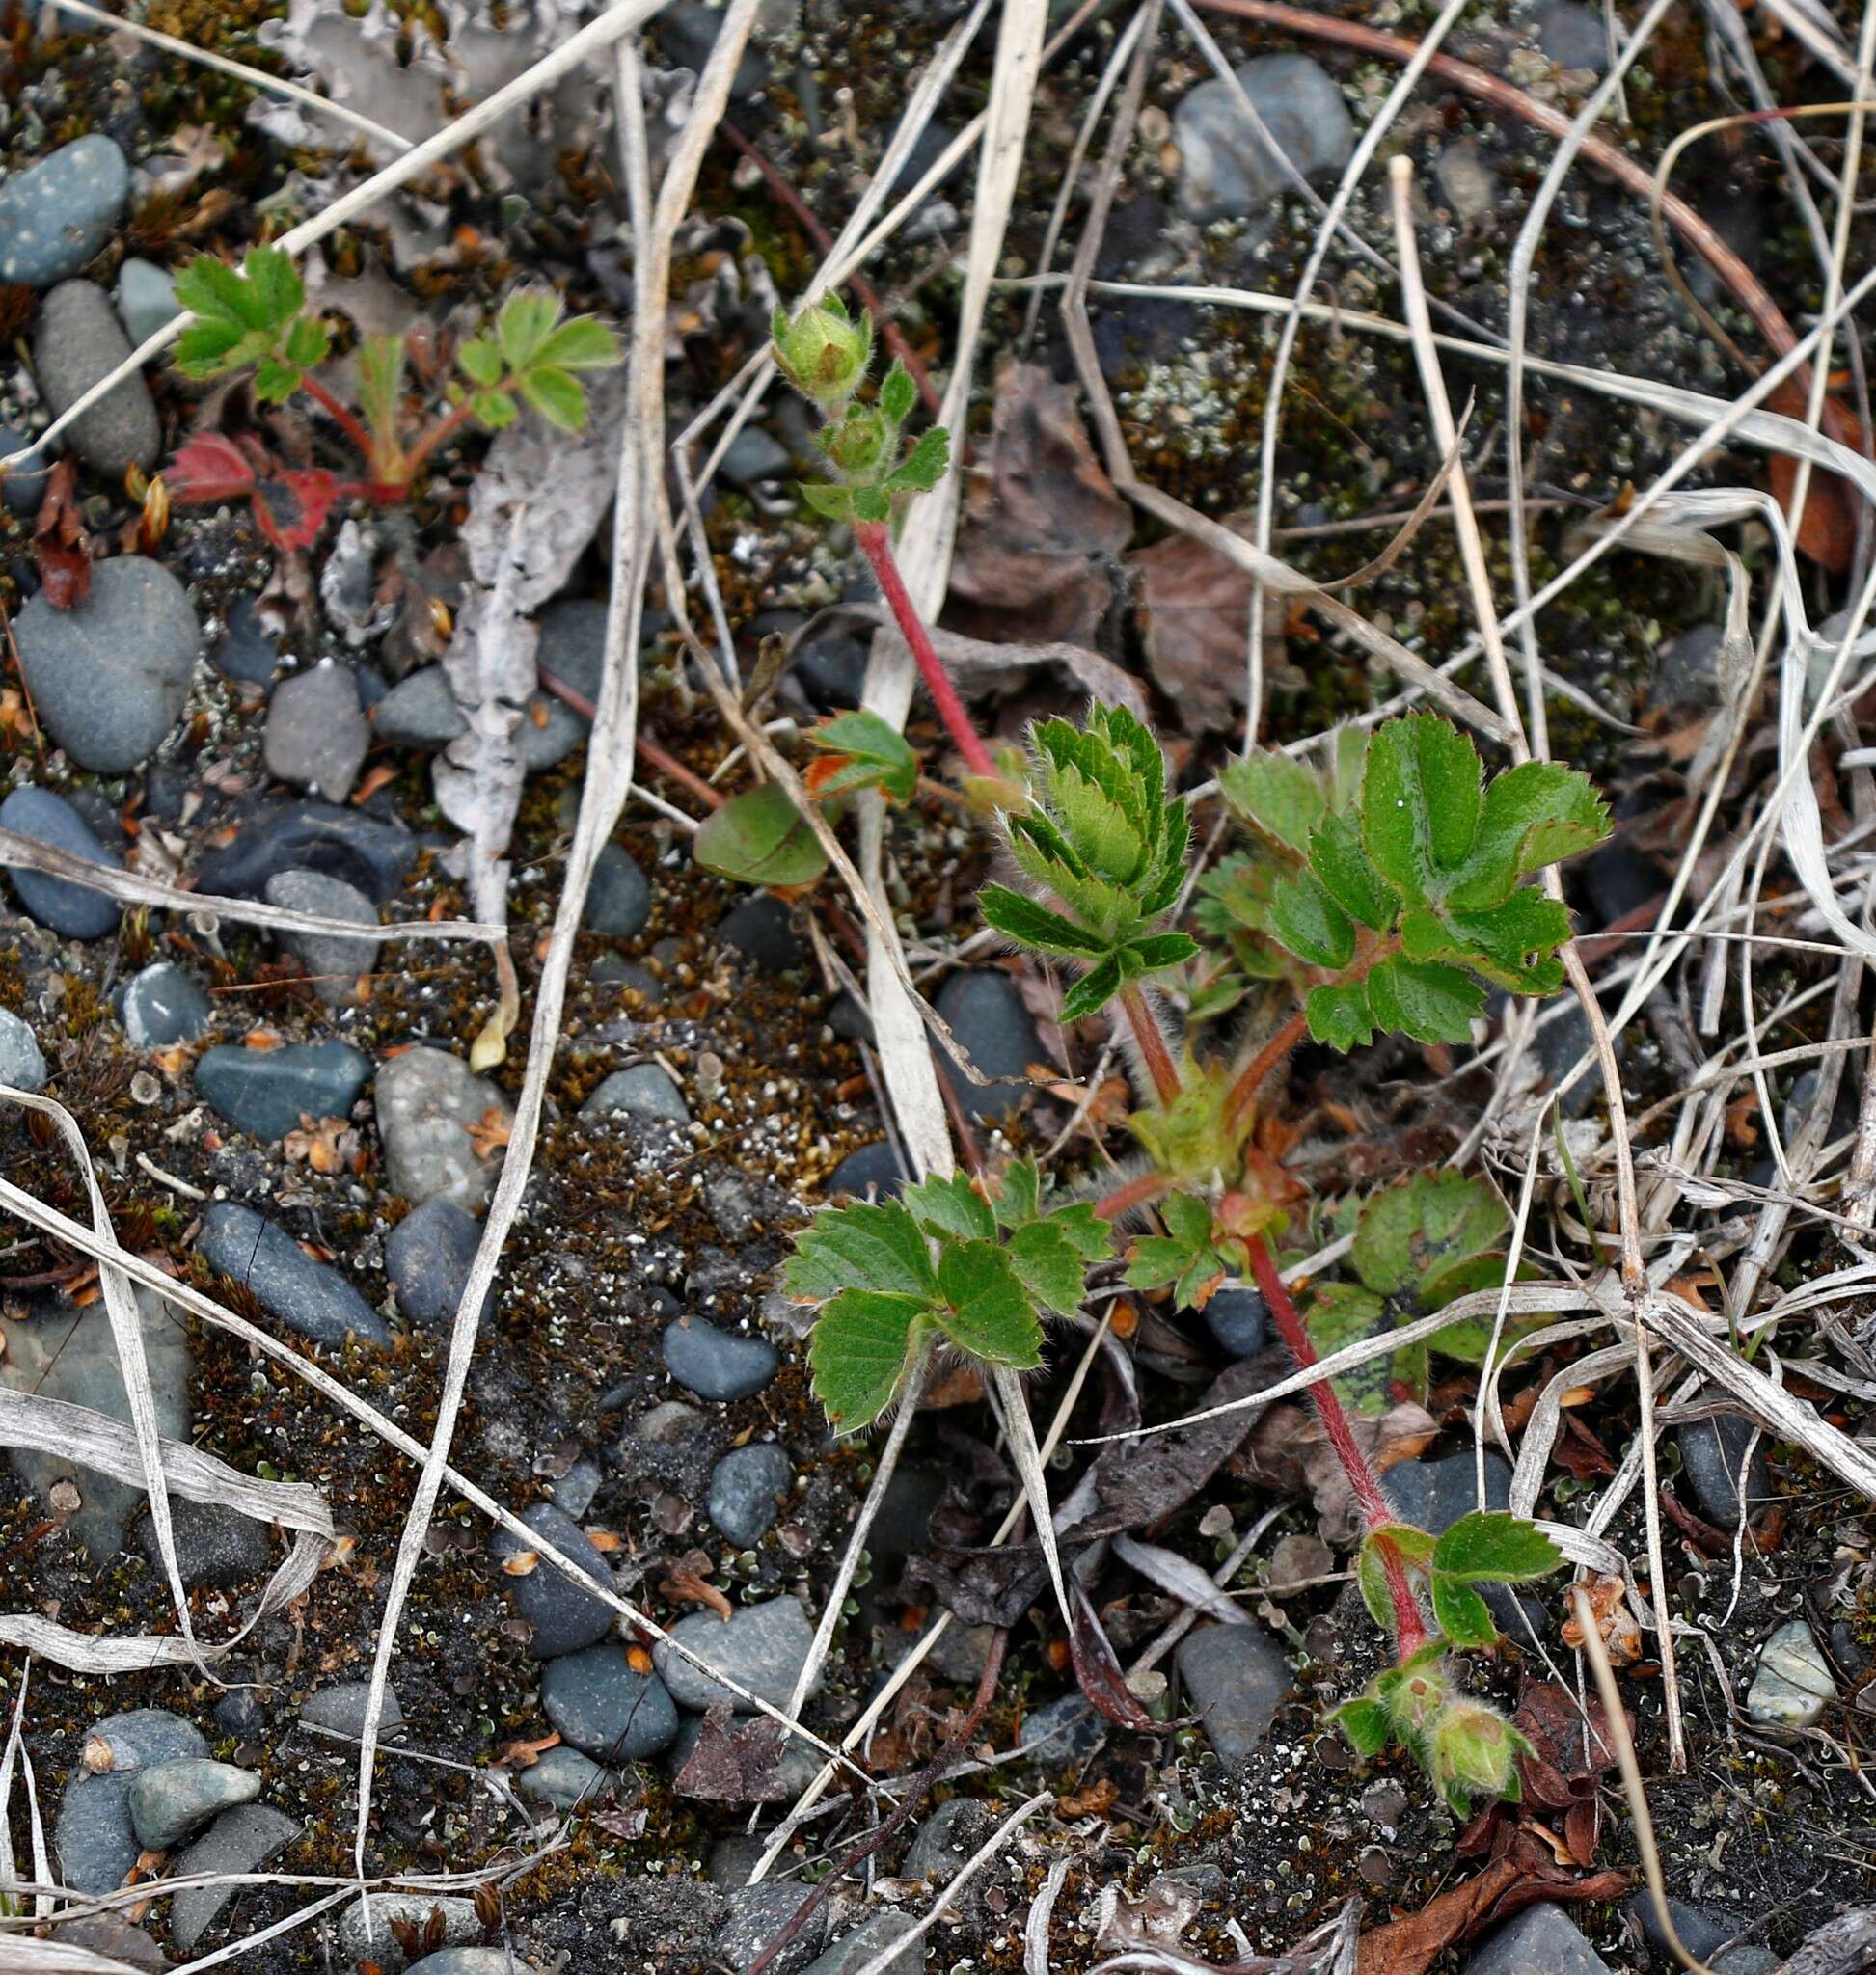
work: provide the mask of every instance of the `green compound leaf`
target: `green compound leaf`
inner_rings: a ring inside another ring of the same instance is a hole
[[[1306,1023],[1313,1039],[1344,1052],[1372,1042],[1376,1026],[1376,1016],[1371,1005],[1367,981],[1359,980],[1349,983],[1327,985],[1312,989],[1305,1001]]]
[[[1218,773],[1219,790],[1233,813],[1257,831],[1301,858],[1309,854],[1311,835],[1328,813],[1328,799],[1319,778],[1306,767],[1285,755],[1260,750],[1231,764]]]
[[[1554,763],[1530,761],[1495,777],[1487,789],[1472,851],[1448,894],[1449,905],[1461,909],[1484,908],[1501,903],[1523,879],[1550,864],[1595,847],[1608,833],[1608,808],[1586,775]]]
[[[1342,1731],[1357,1754],[1365,1758],[1377,1755],[1390,1740],[1393,1726],[1391,1715],[1385,1701],[1364,1695],[1343,1703],[1332,1712],[1330,1718]]]
[[[1469,738],[1438,715],[1417,714],[1385,723],[1371,739],[1361,799],[1363,835],[1371,860],[1412,903],[1427,904],[1442,894],[1450,875],[1458,872],[1471,850],[1481,812],[1482,765]]]
[[[330,336],[323,323],[302,314],[289,325],[282,347],[285,361],[303,370],[314,367],[324,362],[330,351]]]
[[[502,391],[477,391],[471,399],[474,416],[479,423],[492,430],[502,430],[513,424],[518,417],[518,406],[510,394]]]
[[[1020,893],[1000,884],[988,884],[979,895],[979,910],[988,925],[1023,947],[1047,954],[1094,959],[1102,957],[1110,950],[1109,943]]]
[[[587,410],[585,387],[566,370],[538,362],[531,367],[517,374],[516,384],[522,397],[554,427],[571,433],[582,431],[586,423]]]
[[[494,341],[486,336],[479,336],[462,344],[457,353],[458,366],[471,383],[485,389],[492,389],[502,381],[506,368],[502,353]]]
[[[798,885],[811,882],[827,868],[827,853],[785,792],[776,783],[765,783],[734,797],[703,823],[693,842],[696,863],[715,874],[754,885]]]
[[[1399,1030],[1422,1043],[1465,1043],[1471,1041],[1472,1023],[1484,1011],[1484,991],[1455,968],[1443,963],[1413,962],[1402,958],[1381,961],[1367,976],[1368,1002],[1375,1023],[1382,1028]]]
[[[523,289],[511,295],[500,310],[495,326],[495,338],[508,368],[517,373],[525,372],[537,358],[560,319],[564,306],[557,295],[538,289]]]
[[[885,478],[883,489],[889,495],[931,491],[944,477],[949,462],[949,434],[945,427],[933,426],[921,435],[906,457]]]
[[[206,319],[199,316],[186,325],[179,335],[177,345],[177,365],[186,375],[204,379],[247,361],[247,356],[234,354],[243,344],[248,334],[239,323],[221,319]]]
[[[1339,970],[1347,966],[1355,955],[1355,935],[1353,923],[1312,871],[1305,869],[1279,880],[1272,893],[1269,916],[1270,931],[1285,948],[1309,966]]]
[[[978,1193],[966,1175],[955,1174],[948,1177],[931,1177],[902,1192],[902,1202],[926,1233],[966,1239],[992,1238],[997,1225],[989,1203]]]
[[[1541,1578],[1557,1568],[1563,1558],[1556,1545],[1531,1523],[1502,1510],[1471,1512],[1451,1526],[1438,1539],[1433,1556],[1434,1570],[1455,1578],[1475,1582],[1517,1583]]]
[[[247,284],[258,311],[255,326],[285,328],[304,308],[306,291],[289,256],[280,248],[257,247],[249,250],[244,264]]]
[[[1183,933],[1168,933],[1136,937],[1121,949],[1122,961],[1128,978],[1139,978],[1183,964],[1199,952],[1196,942]]]
[[[1314,832],[1309,843],[1309,865],[1337,905],[1351,917],[1373,930],[1383,933],[1394,926],[1400,907],[1400,897],[1373,865],[1364,847],[1359,824],[1351,816],[1338,815],[1327,818]]]
[[[797,1236],[795,1250],[784,1266],[783,1288],[796,1301],[823,1302],[848,1288],[856,1287],[909,1296],[927,1304],[937,1295],[938,1285],[924,1233],[903,1203],[823,1208]]]
[[[1032,1369],[1041,1363],[1042,1329],[1030,1297],[1013,1269],[1009,1255],[992,1240],[976,1240],[946,1245],[937,1270],[940,1302],[934,1312],[936,1321],[952,1342],[979,1359],[1015,1369]]]
[[[841,1433],[857,1432],[873,1422],[891,1404],[904,1385],[926,1323],[925,1305],[917,1298],[862,1289],[846,1289],[825,1305],[818,1315],[808,1350],[813,1388],[834,1428]]]
[[[1384,1296],[1409,1296],[1422,1310],[1434,1311],[1459,1289],[1439,1295],[1435,1288],[1454,1269],[1492,1252],[1509,1229],[1509,1215],[1495,1193],[1484,1180],[1448,1170],[1419,1175],[1370,1197],[1361,1207],[1351,1247],[1351,1262],[1365,1285]]]
[[[1070,988],[1064,997],[1061,1019],[1072,1022],[1096,1013],[1121,991],[1126,982],[1118,956],[1110,954]]]
[[[1322,1357],[1396,1330],[1397,1317],[1383,1297],[1355,1284],[1329,1283],[1317,1288],[1306,1321],[1311,1338]],[[1348,1410],[1370,1417],[1381,1415],[1401,1396],[1424,1402],[1429,1377],[1427,1348],[1423,1342],[1373,1358],[1331,1381]]]
[[[1462,1647],[1484,1647],[1494,1642],[1498,1635],[1489,1610],[1482,1596],[1463,1580],[1435,1570],[1429,1578],[1433,1613],[1440,1630],[1453,1644]]]
[[[594,316],[581,315],[562,322],[540,345],[533,362],[568,371],[599,370],[616,367],[623,360],[623,347],[616,334]]]
[[[1075,1232],[1057,1216],[1020,1227],[1011,1236],[1008,1251],[1011,1267],[1025,1289],[1041,1305],[1058,1315],[1069,1316],[1079,1309],[1085,1290],[1088,1262],[1107,1251],[1105,1239],[1092,1257],[1075,1238]]]
[[[808,731],[806,738],[826,758],[813,763],[805,779],[809,793],[818,799],[877,785],[893,802],[910,802],[917,788],[918,759],[904,736],[879,716],[861,710],[838,715]]]

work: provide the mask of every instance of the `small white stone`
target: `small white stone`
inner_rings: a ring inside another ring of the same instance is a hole
[[[1779,1628],[1760,1647],[1757,1668],[1747,1697],[1748,1715],[1761,1725],[1796,1729],[1811,1727],[1837,1697],[1836,1684],[1810,1629],[1803,1620],[1793,1620]]]

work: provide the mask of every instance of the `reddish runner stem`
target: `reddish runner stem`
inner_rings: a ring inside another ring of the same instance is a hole
[[[1164,1176],[1156,1172],[1148,1172],[1126,1183],[1096,1204],[1094,1211],[1101,1219],[1111,1221],[1135,1208],[1149,1204],[1167,1191],[1169,1182]]]
[[[987,745],[975,728],[936,650],[898,570],[886,523],[859,522],[855,525],[856,537],[870,565],[899,629],[912,654],[924,683],[946,728],[970,771],[981,777],[994,777],[996,770]]]
[[[723,807],[726,798],[642,732],[635,734],[635,750],[645,764],[680,785],[713,810]],[[586,695],[544,667],[536,667],[539,687],[590,721],[596,717],[596,706]]]
[[[1238,1126],[1267,1076],[1300,1041],[1306,1029],[1306,1016],[1299,1007],[1265,1042],[1235,1083],[1227,1100],[1227,1127]]]
[[[374,443],[371,436],[354,413],[309,372],[301,372],[300,383],[307,393],[327,412],[341,428],[369,464],[374,458]]]
[[[406,482],[414,481],[417,473],[432,453],[474,417],[473,401],[467,398],[421,435],[406,453],[404,458]]]
[[[1343,1467],[1368,1529],[1374,1532],[1400,1521],[1356,1440],[1333,1384],[1325,1380],[1310,1386],[1311,1398],[1330,1445]],[[1308,1372],[1319,1363],[1319,1357],[1266,1245],[1259,1238],[1248,1244],[1254,1275],[1278,1331],[1301,1370]],[[1427,1641],[1426,1625],[1399,1552],[1390,1541],[1378,1544],[1395,1613],[1398,1650],[1403,1661]]]
[[[1180,1095],[1181,1079],[1164,1034],[1143,989],[1137,982],[1129,982],[1122,988],[1120,997],[1160,1103],[1170,1106]]]

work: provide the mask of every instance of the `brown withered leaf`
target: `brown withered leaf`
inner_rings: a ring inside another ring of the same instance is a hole
[[[1641,1656],[1643,1642],[1640,1625],[1628,1606],[1623,1583],[1619,1578],[1591,1575],[1582,1586],[1613,1664],[1629,1665]],[[1574,1612],[1562,1626],[1563,1639],[1574,1649],[1580,1647],[1585,1634]]]
[[[1810,473],[1805,507],[1797,530],[1797,546],[1806,556],[1835,575],[1846,573],[1855,552],[1860,497],[1849,483],[1836,474],[1815,466]],[[1861,452],[1867,451],[1866,436],[1855,417],[1835,398],[1825,400],[1823,427],[1827,435]],[[1808,388],[1794,378],[1780,384],[1764,400],[1765,410],[1805,420],[1808,409]],[[1770,489],[1781,507],[1787,507],[1796,487],[1798,461],[1788,453],[1773,452],[1768,460]]]
[[[1081,419],[1076,392],[1042,366],[1010,360],[998,370],[990,445],[982,465],[970,477],[947,600],[947,614],[956,629],[996,642],[1059,642],[1089,646],[1113,596],[1108,565],[1126,544],[1131,529],[1131,513],[1101,467]]]
[[[1172,702],[1182,725],[1189,732],[1237,732],[1246,704],[1248,622],[1253,584],[1248,574],[1208,547],[1183,534],[1129,555],[1127,565],[1137,579],[1147,659],[1155,680]],[[1284,598],[1266,590],[1264,604],[1266,670],[1281,660],[1287,612]],[[1250,516],[1226,517],[1224,527],[1249,540],[1255,528]]]
[[[1614,1871],[1575,1880],[1536,1835],[1527,1832],[1513,1853],[1491,1861],[1478,1877],[1438,1895],[1421,1910],[1366,1933],[1360,1939],[1355,1964],[1357,1975],[1422,1975],[1448,1947],[1471,1939],[1489,1927],[1538,1902],[1600,1902],[1615,1899],[1627,1889],[1626,1876]]]
[[[735,1804],[777,1801],[792,1793],[779,1772],[782,1732],[778,1723],[757,1717],[732,1726],[732,1710],[720,1703],[706,1712],[696,1745],[673,1781],[678,1796]]]
[[[76,460],[68,454],[53,467],[34,528],[34,554],[46,602],[54,609],[68,611],[81,606],[89,594],[92,577],[91,547],[76,498]]]
[[[695,1572],[684,1567],[673,1567],[668,1571],[661,1587],[665,1596],[674,1601],[699,1604],[714,1611],[723,1621],[728,1622],[733,1615],[733,1610],[724,1594],[716,1587],[705,1583]]]

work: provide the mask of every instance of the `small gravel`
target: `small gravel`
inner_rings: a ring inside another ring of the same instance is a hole
[[[1173,116],[1173,140],[1180,153],[1179,203],[1185,217],[1202,224],[1257,214],[1294,185],[1277,151],[1307,180],[1340,173],[1353,153],[1355,128],[1339,86],[1319,62],[1298,53],[1259,57],[1235,70],[1235,79],[1264,126],[1263,132],[1244,112],[1236,90],[1220,77],[1202,83],[1183,98]]]
[[[0,1084],[36,1094],[43,1087],[47,1074],[45,1060],[30,1026],[12,1011],[0,1010]]]
[[[303,1699],[297,1713],[302,1723],[355,1740],[362,1738],[367,1718],[369,1691],[368,1683],[362,1680],[328,1684]],[[394,1687],[387,1685],[380,1723],[380,1739],[388,1743],[402,1737],[405,1717]]]
[[[127,1799],[132,1825],[140,1844],[149,1850],[169,1851],[189,1833],[229,1808],[254,1800],[260,1792],[258,1775],[224,1762],[186,1758],[148,1766],[136,1774]]]
[[[130,357],[133,347],[106,291],[87,280],[63,281],[40,305],[34,347],[34,371],[46,406],[59,417]],[[131,374],[75,419],[63,436],[81,462],[117,487],[131,468],[153,470],[161,450],[162,427],[149,385],[142,374]],[[109,565],[95,567],[94,583]]]
[[[584,923],[587,930],[603,936],[622,940],[636,937],[647,925],[651,908],[650,884],[637,860],[621,847],[610,842],[601,847],[584,911]]]
[[[549,1661],[543,1671],[541,1690],[543,1710],[554,1726],[572,1746],[600,1761],[642,1760],[666,1749],[678,1732],[678,1716],[666,1683],[658,1675],[634,1672],[621,1646],[607,1642]]]
[[[691,1613],[670,1628],[670,1637],[720,1673],[775,1707],[785,1706],[812,1648],[813,1629],[796,1599],[783,1597],[739,1609],[726,1623],[711,1611]],[[748,1712],[748,1704],[661,1640],[654,1648],[654,1661],[678,1704],[700,1713],[720,1702]],[[808,1691],[819,1692],[820,1675]]]
[[[1489,1934],[1471,1953],[1464,1963],[1465,1975],[1609,1975],[1608,1967],[1566,1915],[1555,1905],[1535,1905]]]
[[[563,1814],[598,1803],[612,1789],[614,1773],[576,1748],[560,1745],[542,1752],[535,1762],[518,1772],[514,1782],[522,1797],[543,1801]]]
[[[371,1075],[369,1060],[345,1043],[331,1042],[312,1044],[285,1044],[265,1050],[221,1044],[204,1053],[193,1071],[198,1092],[225,1122],[262,1140],[277,1141],[300,1126],[302,1118],[347,1117]]]
[[[13,866],[9,872],[12,887],[23,910],[38,923],[72,939],[95,939],[116,933],[120,921],[120,906],[106,895],[66,879]],[[117,869],[122,860],[105,848],[74,807],[59,796],[40,788],[16,788],[0,802],[0,826],[88,862]]]
[[[1813,1726],[1838,1696],[1833,1671],[1808,1623],[1796,1618],[1778,1628],[1760,1646],[1755,1673],[1746,1697],[1749,1717],[1762,1726],[1795,1730]]]
[[[396,1291],[398,1312],[410,1321],[428,1330],[445,1327],[453,1321],[479,1239],[480,1230],[476,1218],[452,1201],[440,1196],[418,1204],[385,1238],[385,1271]],[[479,1320],[486,1324],[493,1302],[493,1291],[485,1298]]]
[[[911,1915],[884,1910],[871,1916],[825,1951],[809,1966],[804,1975],[859,1975],[876,1958],[913,1933],[917,1924]],[[883,1975],[921,1975],[926,1966],[926,1952],[921,1942],[913,1941],[884,1964]]]
[[[118,1008],[128,1040],[137,1049],[150,1049],[196,1040],[207,1032],[214,1013],[206,991],[182,968],[171,962],[156,962],[142,969],[125,985]]]
[[[120,270],[113,300],[132,344],[138,346],[170,323],[181,311],[176,298],[174,280],[165,270],[147,260],[133,257],[125,260]]]
[[[378,1128],[384,1144],[386,1179],[393,1191],[417,1204],[443,1197],[471,1211],[480,1211],[491,1195],[502,1164],[499,1144],[491,1144],[487,1157],[478,1152],[476,1134],[493,1129],[499,1137],[513,1121],[513,1107],[496,1085],[476,1075],[464,1060],[437,1049],[412,1048],[386,1059],[378,1069],[375,1095]]]
[[[940,1069],[951,1084],[965,1114],[974,1120],[1005,1117],[1022,1102],[1028,1067],[1047,1058],[1034,1019],[1023,1004],[1016,982],[1002,970],[981,969],[953,973],[940,988],[935,1004],[938,1014],[948,1023],[965,1054],[982,1075],[996,1080],[984,1087],[965,1081],[947,1056],[940,1058]]]
[[[581,1117],[601,1117],[618,1112],[642,1122],[664,1122],[679,1125],[689,1124],[692,1115],[684,1096],[668,1073],[658,1064],[640,1064],[608,1074],[581,1106]]]
[[[503,1575],[518,1615],[533,1629],[529,1648],[535,1659],[549,1660],[591,1646],[612,1631],[613,1610],[602,1599],[580,1587],[555,1566],[539,1559],[525,1575]],[[614,1581],[610,1564],[572,1517],[555,1503],[536,1502],[524,1511],[521,1519],[528,1529],[566,1555],[596,1582],[611,1589]],[[490,1545],[499,1565],[525,1555],[528,1546],[509,1529],[497,1529]]]
[[[376,968],[382,949],[374,941],[339,935],[284,931],[277,935],[280,945],[305,967],[317,995],[330,1006],[350,1006],[361,1000],[357,981]],[[379,910],[367,895],[341,879],[315,871],[290,870],[268,879],[262,894],[269,905],[359,925],[377,926]]]
[[[263,734],[263,751],[268,771],[278,778],[341,803],[351,793],[370,744],[372,734],[360,703],[357,677],[348,666],[326,662],[282,682],[272,694]]]

